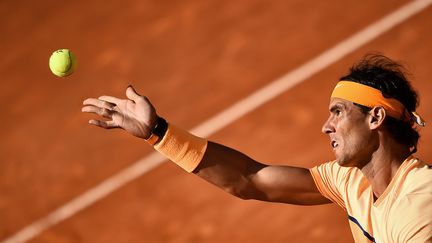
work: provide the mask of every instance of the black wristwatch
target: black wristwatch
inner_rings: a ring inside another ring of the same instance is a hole
[[[146,140],[149,144],[154,146],[155,145],[162,140],[167,130],[168,126],[168,124],[164,118],[158,116],[156,123],[151,132],[150,136]]]

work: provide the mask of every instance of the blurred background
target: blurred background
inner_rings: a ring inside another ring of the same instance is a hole
[[[162,116],[181,127],[190,130],[245,97],[305,63],[354,34],[412,1],[337,0],[319,1],[290,0],[258,1],[197,0],[169,1],[146,0],[102,1],[22,1],[0,0],[0,100],[2,105],[0,125],[0,241],[6,239],[124,169],[150,154],[152,150],[146,143],[119,130],[103,130],[86,124],[91,115],[80,112],[84,98],[105,95],[124,97],[125,88],[131,83],[141,94],[148,96]],[[352,242],[346,214],[335,205],[308,207],[240,200],[229,195],[171,163],[164,163],[59,223],[45,228],[32,236],[29,242],[163,242],[176,243],[207,242],[211,243],[230,242]],[[353,63],[369,52],[379,52],[401,62],[410,70],[414,87],[419,91],[421,100],[418,112],[428,121],[432,120],[432,93],[430,58],[432,54],[432,7],[428,7],[299,84],[213,134],[209,139],[237,149],[264,163],[311,167],[334,158],[327,137],[321,133],[321,126],[327,117],[329,96],[334,85]],[[67,47],[75,53],[78,63],[75,73],[67,78],[59,78],[50,73],[48,61],[52,51]],[[428,125],[420,131],[422,136],[417,155],[427,161],[432,161],[432,131]]]

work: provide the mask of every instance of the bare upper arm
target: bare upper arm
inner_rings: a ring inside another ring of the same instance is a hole
[[[256,199],[268,201],[305,205],[314,205],[330,203],[332,201],[321,195],[316,186],[309,169],[289,166],[263,166],[254,173],[250,175],[250,181],[257,192]]]
[[[243,199],[254,199],[267,201],[306,205],[312,205],[329,203],[330,201],[319,192],[311,175],[309,169],[289,166],[273,166],[260,163],[252,159],[246,155],[233,149],[213,142],[209,142],[205,155],[200,164],[194,172],[200,177],[221,188],[227,192]]]

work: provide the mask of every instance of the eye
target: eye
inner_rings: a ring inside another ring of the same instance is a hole
[[[337,109],[336,108],[335,113],[338,117],[341,113],[341,110]]]

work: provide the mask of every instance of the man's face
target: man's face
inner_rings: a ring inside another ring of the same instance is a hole
[[[330,139],[330,143],[332,147],[339,165],[344,166],[353,166],[361,168],[371,159],[372,152],[377,145],[377,140],[369,126],[368,114],[362,113],[359,107],[355,106],[352,102],[337,98],[332,98],[329,107],[330,115],[328,119],[324,124],[322,128],[322,132],[329,135]]]

